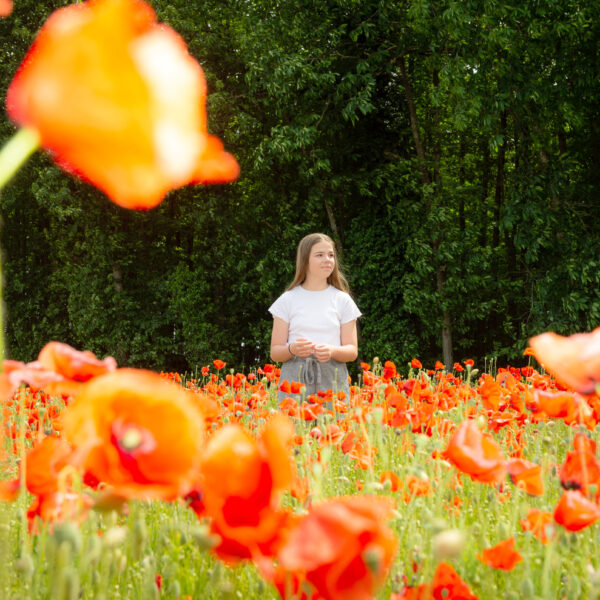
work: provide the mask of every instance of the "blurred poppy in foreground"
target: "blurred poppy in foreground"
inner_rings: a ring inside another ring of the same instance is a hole
[[[0,0],[0,18],[9,16],[11,13],[13,9],[13,4],[12,0]]]
[[[490,435],[482,432],[472,420],[465,420],[458,427],[449,439],[448,446],[444,452],[444,457],[461,471],[467,474],[474,480],[489,483],[496,483],[501,482],[505,475],[505,460],[501,448]]]
[[[111,486],[115,494],[127,497],[146,499],[150,498],[173,499],[190,491],[197,478],[204,435],[204,422],[190,392],[152,372],[132,369],[122,369],[97,377],[84,384],[78,397],[62,414],[57,424],[66,440],[72,443],[75,448],[73,461],[98,480]]]
[[[7,107],[10,117],[18,124],[36,131],[42,146],[49,150],[60,166],[83,177],[102,190],[116,203],[127,208],[147,209],[156,206],[168,191],[190,183],[222,183],[234,180],[239,175],[239,168],[233,156],[225,152],[220,141],[207,133],[205,78],[199,64],[188,53],[184,42],[173,29],[158,23],[150,5],[138,0],[90,0],[59,9],[51,15],[41,30],[8,90]]]
[[[280,508],[280,497],[282,492],[291,488],[295,475],[290,448],[294,433],[293,424],[285,417],[278,415],[267,422],[257,439],[238,425],[227,425],[216,432],[206,445],[201,466],[201,486],[206,514],[212,518],[212,531],[220,536],[222,542],[214,549],[221,557],[230,560],[249,558],[255,553],[269,554],[288,524],[288,514]]]
[[[543,365],[546,370],[562,382],[581,394],[590,394],[594,392],[596,383],[600,382],[600,327],[589,333],[582,333],[564,337],[551,332],[547,332],[531,339],[530,344],[538,361]]]
[[[570,531],[578,531],[596,522],[600,517],[600,508],[594,503],[586,498],[579,491],[566,491],[562,496],[555,508],[554,515],[555,521]]]
[[[348,496],[337,498],[314,505],[309,512],[290,533],[288,540],[278,555],[280,566],[295,577],[305,580],[320,596],[329,600],[367,600],[373,598],[376,590],[384,580],[390,567],[396,546],[396,540],[392,531],[385,523],[392,515],[393,503],[389,497]]]
[[[512,537],[503,541],[491,548],[484,549],[481,554],[476,556],[479,560],[490,567],[507,571],[513,569],[517,564],[523,560],[521,555],[514,547],[516,538]]]

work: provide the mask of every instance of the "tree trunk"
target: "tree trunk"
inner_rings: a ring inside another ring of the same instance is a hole
[[[449,312],[446,308],[442,308],[442,325],[441,330],[443,362],[449,370],[454,363],[453,358],[452,332],[451,325],[451,320]],[[443,293],[446,279],[445,267],[439,267],[437,271],[437,290],[441,298]]]

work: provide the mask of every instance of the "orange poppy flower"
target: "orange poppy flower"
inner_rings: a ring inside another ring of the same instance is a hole
[[[591,411],[583,397],[576,393],[565,391],[545,391],[536,389],[533,394],[534,399],[534,403],[538,411],[545,412],[550,418],[561,418],[567,425],[576,422],[583,422]]]
[[[542,511],[535,508],[530,508],[526,518],[520,521],[523,531],[530,531],[541,543],[545,544],[549,542],[554,529],[553,522],[553,517],[552,513]]]
[[[579,393],[590,394],[594,392],[596,383],[600,382],[600,327],[589,333],[582,333],[564,337],[551,332],[544,333],[531,339],[530,344],[538,361],[552,374],[563,383],[571,387]]]
[[[227,425],[215,433],[206,446],[201,467],[201,485],[206,512],[212,519],[212,528],[223,540],[216,550],[221,557],[230,560],[250,557],[258,548],[264,554],[269,552],[279,537],[280,531],[288,518],[279,505],[282,492],[291,488],[295,481],[295,474],[289,449],[294,435],[293,424],[285,417],[276,414],[264,427],[258,440],[238,425]]]
[[[432,584],[422,584],[416,587],[408,587],[400,594],[392,595],[389,600],[479,600],[476,596],[472,594],[469,588],[450,564],[442,562],[437,565]]]
[[[529,495],[544,496],[544,486],[542,476],[541,466],[533,462],[522,459],[514,459],[506,462],[506,468],[512,482],[519,487],[522,487]]]
[[[213,362],[213,364],[217,370],[221,370],[222,369],[226,366],[226,363],[223,361],[219,359],[215,359]]]
[[[587,450],[567,452],[564,463],[561,466],[559,475],[562,487],[568,490],[581,490],[583,494],[587,494],[591,484],[597,485],[597,493],[600,493],[600,465],[597,460],[595,454]]]
[[[41,496],[56,492],[59,488],[59,478],[62,470],[69,464],[72,453],[72,448],[68,443],[56,437],[45,437],[28,452],[26,458],[26,485],[29,492],[37,496]]]
[[[421,361],[416,358],[413,358],[410,364],[411,368],[416,369],[420,369],[422,368],[422,364]]]
[[[6,17],[10,15],[13,9],[13,1],[11,0],[0,0],[0,18],[2,18]]]
[[[390,483],[390,488],[392,492],[397,492],[402,488],[403,484],[402,480],[397,474],[392,471],[387,471],[381,472],[380,481],[383,485],[384,484],[389,481]]]
[[[461,471],[467,474],[474,480],[487,483],[498,483],[502,481],[506,473],[505,460],[501,449],[491,436],[480,431],[472,420],[464,420],[449,438],[448,446],[444,452],[444,457]]]
[[[512,537],[501,542],[492,548],[484,549],[481,555],[476,555],[479,560],[490,567],[507,571],[512,570],[517,564],[523,560],[521,554],[514,549],[515,539],[516,538]]]
[[[566,491],[561,497],[555,508],[554,515],[554,520],[565,528],[570,531],[578,531],[596,522],[600,517],[600,509],[597,504],[589,500],[578,491]]]
[[[116,203],[128,208],[150,208],[158,204],[169,190],[191,183],[229,182],[238,176],[239,168],[234,158],[224,152],[220,140],[207,134],[205,107],[206,85],[201,67],[188,53],[184,42],[174,30],[158,22],[150,5],[138,0],[92,0],[57,9],[42,28],[8,90],[7,109],[13,121],[38,131],[42,145],[50,151],[61,166],[84,177],[103,191]]]
[[[290,531],[288,539],[278,554],[280,566],[294,576],[299,576],[314,588],[320,596],[329,600],[367,600],[374,597],[376,589],[384,580],[390,567],[396,546],[395,536],[385,523],[391,516],[394,503],[387,497],[349,496],[336,498],[314,505],[308,514],[301,519],[295,528]]]
[[[0,481],[0,501],[6,501],[11,502],[17,499],[20,491],[20,478],[13,479]]]
[[[152,372],[132,369],[121,369],[111,373],[97,377],[84,384],[76,401],[63,412],[58,423],[65,439],[75,446],[77,461],[95,478],[113,487],[116,494],[128,497],[173,499],[191,490],[197,477],[204,434],[204,421],[190,392]]]
[[[3,361],[0,377],[0,387],[14,392],[21,383],[26,383],[31,389],[36,390],[44,389],[48,393],[58,395],[75,395],[79,389],[81,382],[87,381],[93,377],[116,370],[116,360],[111,356],[100,361],[91,351],[79,351],[66,344],[58,342],[50,342],[43,348],[38,356],[38,360],[26,364],[20,361],[8,360]]]
[[[40,352],[38,359],[43,368],[61,375],[67,379],[83,382],[95,377],[115,370],[117,365],[114,358],[110,357],[100,360],[90,351],[79,351],[66,344],[59,342],[49,342]]]

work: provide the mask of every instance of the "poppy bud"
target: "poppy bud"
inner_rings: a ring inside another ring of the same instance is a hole
[[[169,585],[167,591],[169,597],[175,598],[179,598],[181,595],[181,586],[178,580],[177,579],[173,579],[173,580],[169,582]]]
[[[67,522],[63,523],[57,523],[54,527],[53,537],[56,543],[57,547],[60,547],[62,543],[67,543],[73,553],[80,553],[82,546],[82,537],[80,532],[76,525],[71,522]]]
[[[532,598],[534,595],[534,586],[532,581],[528,576],[522,580],[521,587],[521,596],[524,598]]]
[[[77,600],[79,597],[80,585],[79,574],[75,568],[70,566],[64,568],[58,575],[59,592],[53,597],[61,600]]]
[[[127,529],[124,527],[114,526],[106,531],[103,536],[102,539],[104,546],[108,548],[115,548],[120,545],[124,542],[127,536]]]
[[[382,563],[382,552],[380,548],[376,546],[372,545],[365,549],[362,555],[363,560],[371,572],[375,574],[379,573]]]
[[[504,539],[510,537],[510,533],[509,529],[507,525],[504,521],[500,521],[498,525],[498,534],[501,539]]]
[[[201,551],[210,550],[220,544],[221,540],[220,536],[210,533],[209,527],[204,525],[193,528],[191,531],[192,538]]]
[[[143,553],[147,541],[148,535],[147,527],[144,518],[139,518],[134,522],[133,529],[132,549],[134,558],[139,559]]]
[[[438,560],[442,560],[451,559],[459,557],[463,550],[466,542],[464,533],[460,530],[456,529],[448,529],[437,534],[433,539],[433,550],[434,554]]]
[[[379,357],[375,356],[373,359],[373,364],[378,364],[380,361]]]
[[[34,563],[30,553],[25,550],[21,555],[19,559],[15,562],[15,566],[16,570],[26,578],[30,578],[33,573],[34,569]]]

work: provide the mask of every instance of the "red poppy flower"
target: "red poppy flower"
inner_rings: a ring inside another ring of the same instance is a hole
[[[541,466],[533,462],[522,459],[514,459],[506,462],[506,469],[513,483],[525,490],[528,494],[538,496],[544,495],[544,486],[542,477]]]
[[[531,339],[530,343],[537,359],[545,368],[549,372],[566,385],[583,394],[590,394],[594,392],[596,383],[600,381],[600,327],[589,333],[582,333],[564,337],[551,332],[544,333]]]
[[[437,565],[432,584],[422,584],[416,587],[406,587],[402,594],[392,595],[390,600],[479,600],[476,596],[472,594],[469,588],[450,564],[442,562]]]
[[[501,449],[491,436],[480,431],[472,420],[464,420],[453,433],[449,440],[448,446],[444,452],[445,458],[453,464],[461,471],[467,474],[474,480],[489,483],[500,483],[506,474],[505,460]]]
[[[385,523],[391,517],[393,506],[391,499],[382,497],[350,496],[336,498],[313,506],[308,514],[301,519],[295,528],[290,531],[288,539],[278,555],[280,565],[291,574],[303,578],[324,598],[331,600],[368,600],[374,597],[377,587],[384,581],[392,561],[396,545],[395,536]]]
[[[442,362],[438,360],[435,364],[434,367],[435,370],[442,370],[446,367],[445,366]]]
[[[597,504],[589,500],[578,491],[566,491],[560,499],[555,508],[554,515],[555,521],[570,531],[578,531],[596,522],[600,517],[600,509]]]
[[[197,478],[204,435],[204,420],[195,403],[192,393],[152,372],[132,369],[121,369],[111,373],[97,377],[84,384],[76,401],[65,410],[58,423],[65,439],[74,445],[78,462],[95,478],[113,487],[115,493],[126,497],[171,499],[184,495],[193,488]]]
[[[290,489],[294,482],[295,476],[289,448],[295,432],[289,419],[277,414],[265,426],[257,440],[238,425],[227,425],[216,432],[207,444],[203,456],[201,474],[201,485],[206,512],[212,519],[213,531],[221,537],[221,544],[215,549],[220,556],[228,560],[251,557],[256,550],[265,555],[272,551],[288,521],[288,514],[280,508],[280,498],[283,491]]]
[[[591,484],[597,485],[597,493],[600,493],[600,465],[597,460],[595,454],[587,450],[576,451],[568,452],[562,465],[559,472],[562,488],[569,490],[581,490],[583,494],[587,494]]]
[[[207,133],[205,108],[206,86],[200,65],[188,54],[184,41],[171,28],[158,23],[150,5],[138,0],[92,0],[57,9],[42,28],[8,90],[7,109],[13,121],[38,131],[42,145],[50,151],[61,166],[80,175],[101,189],[116,203],[128,208],[150,208],[158,204],[169,190],[191,183],[229,182],[238,176],[239,168],[234,158],[225,152],[220,141]]]
[[[223,361],[219,359],[215,359],[213,362],[214,365],[217,370],[219,370],[223,369],[226,365],[227,364]]]
[[[410,366],[414,369],[421,369],[422,367],[422,365],[421,361],[416,358],[413,358],[411,361]]]
[[[523,531],[530,531],[541,543],[545,544],[549,542],[553,531],[553,517],[552,513],[542,511],[535,508],[530,508],[526,518],[520,521]]]
[[[501,542],[492,548],[484,549],[481,554],[476,557],[482,562],[493,568],[499,569],[507,571],[512,570],[517,564],[523,560],[521,554],[514,549],[515,542],[515,538],[513,537]]]
[[[391,379],[397,376],[397,374],[396,365],[391,361],[387,361],[384,363],[383,376],[383,377],[387,379]]]

